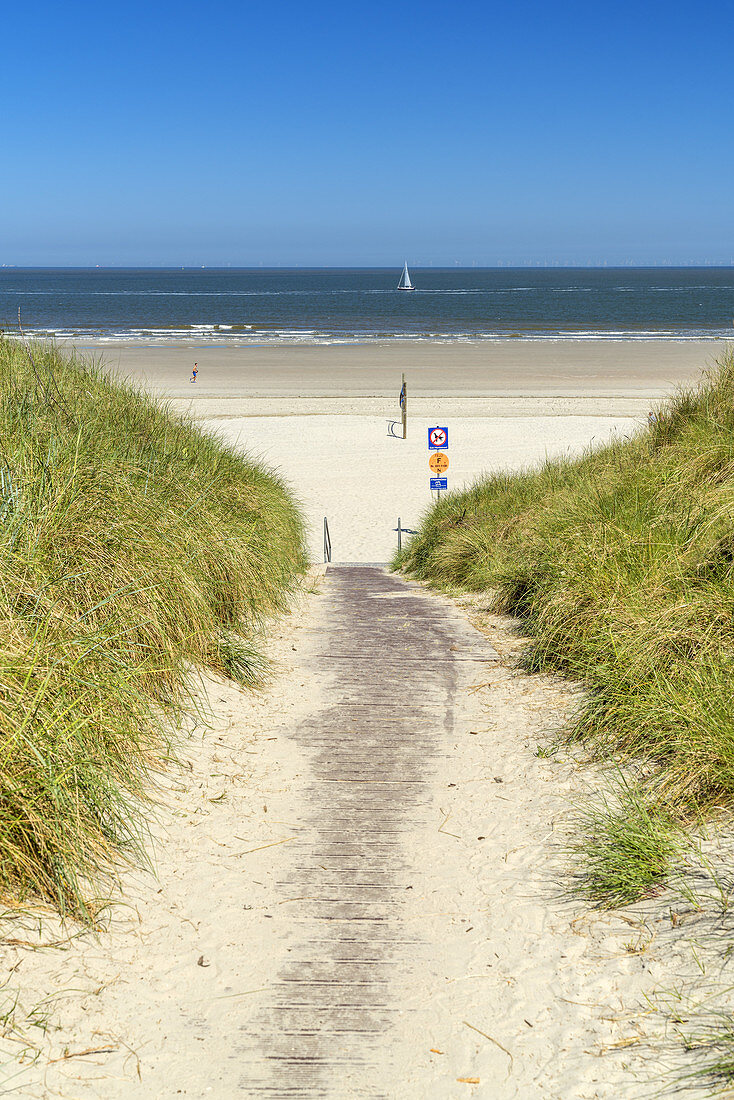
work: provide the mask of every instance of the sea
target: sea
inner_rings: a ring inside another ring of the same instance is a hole
[[[725,338],[734,336],[734,267],[718,268],[412,268],[413,291],[397,291],[402,264],[388,269],[240,269],[0,268],[0,327],[8,334],[20,332],[37,337],[109,342],[245,344],[314,344],[404,340],[445,341],[588,339],[628,340]]]

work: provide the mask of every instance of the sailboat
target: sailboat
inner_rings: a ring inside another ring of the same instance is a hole
[[[415,288],[411,281],[406,260],[404,267],[397,289],[400,290],[414,290]]]

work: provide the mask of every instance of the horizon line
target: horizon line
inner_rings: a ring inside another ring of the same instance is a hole
[[[21,264],[1,263],[0,270],[43,271],[104,271],[119,270],[199,271],[203,270],[222,271],[387,271],[398,270],[400,265],[396,264],[268,264],[260,263],[252,265],[217,264]],[[734,268],[734,258],[728,262],[594,263],[578,264],[554,262],[539,262],[488,264],[442,264],[408,263],[412,269],[423,271],[456,271],[559,270],[627,270],[692,269],[727,270]]]

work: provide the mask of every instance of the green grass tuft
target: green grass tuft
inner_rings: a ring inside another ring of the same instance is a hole
[[[150,770],[169,752],[163,725],[186,702],[186,670],[194,664],[253,683],[264,671],[252,639],[265,617],[285,608],[297,575],[305,566],[302,520],[286,487],[260,464],[243,457],[130,386],[112,380],[99,365],[61,356],[54,348],[0,342],[0,596],[0,891],[8,898],[40,897],[75,915],[91,915],[87,899],[117,859],[139,852],[141,820],[136,810]]]
[[[644,793],[637,787],[620,778],[613,803],[605,796],[601,805],[590,808],[584,817],[574,849],[581,864],[576,878],[579,888],[596,903],[604,907],[626,906],[662,886],[669,877],[675,858],[682,854],[684,848],[675,822],[648,801]]]

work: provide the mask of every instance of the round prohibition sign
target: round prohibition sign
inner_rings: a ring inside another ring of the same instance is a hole
[[[435,452],[429,456],[429,468],[437,475],[442,475],[449,467],[449,458],[444,452]]]
[[[442,428],[435,428],[431,430],[429,438],[431,445],[435,447],[445,447],[447,440],[447,432]]]

